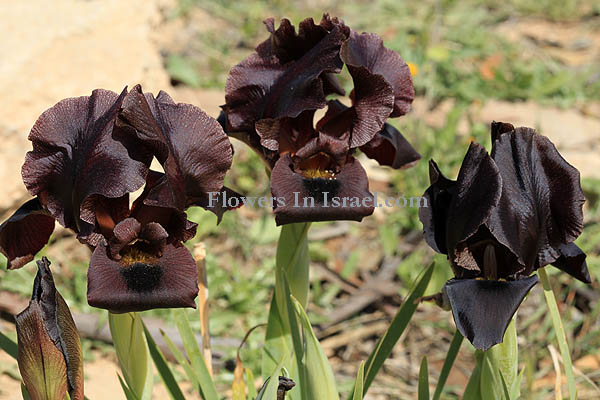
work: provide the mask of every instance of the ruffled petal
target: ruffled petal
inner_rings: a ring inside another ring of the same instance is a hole
[[[419,153],[417,152],[397,129],[390,124],[385,123],[382,131],[366,144],[360,147],[360,150],[364,152],[368,157],[376,160],[381,165],[389,166],[395,169],[404,169],[414,166],[421,157]]]
[[[157,308],[195,307],[195,299],[198,293],[197,276],[197,267],[191,254],[184,246],[176,247],[172,245],[167,245],[161,257],[150,258],[127,265],[122,264],[108,257],[106,245],[101,244],[94,250],[88,272],[88,303],[92,306],[106,309],[118,313],[140,311]]]
[[[119,95],[110,91],[98,89],[92,92],[91,96],[64,99],[43,113],[33,126],[29,138],[33,143],[33,151],[28,152],[22,170],[23,180],[30,193],[38,197],[46,209],[64,226],[80,232],[85,224],[94,225],[94,203],[86,200],[92,195],[100,195],[106,198],[118,198],[136,190],[144,184],[149,158],[140,148],[129,148],[117,138],[117,129],[113,129],[115,120],[127,91],[125,90]]]
[[[560,256],[551,264],[554,266],[569,274],[584,283],[589,284],[591,283],[591,278],[587,266],[586,259],[586,255],[578,246],[573,243],[570,243],[565,245],[561,245],[558,249]]]
[[[506,330],[512,317],[527,294],[538,281],[537,274],[529,277],[513,281],[502,281],[467,279],[451,279],[444,286],[443,293],[449,301],[457,328],[477,349],[485,351],[494,345],[502,342]]]
[[[559,247],[572,242],[581,234],[583,227],[583,218],[582,207],[585,200],[580,184],[579,172],[562,158],[552,143],[545,137],[528,128],[516,128],[515,130],[501,133],[494,143],[492,156],[500,171],[502,178],[502,196],[497,208],[490,217],[488,225],[491,232],[497,240],[511,250],[527,268],[523,274],[529,275],[536,266],[544,266],[555,261],[560,256]]]
[[[40,251],[47,243],[54,229],[55,221],[48,211],[43,208],[38,198],[34,198],[24,204],[7,220],[0,225],[0,252],[6,256],[8,260],[7,269],[14,269],[20,268],[33,259],[36,253]]]
[[[197,107],[187,104],[175,104],[166,93],[161,92],[156,99],[150,94],[142,94],[142,88],[138,85],[133,88],[124,101],[119,123],[125,126],[135,129],[138,138],[156,157],[163,167],[165,174],[146,195],[143,203],[150,206],[167,207],[183,211],[187,202],[187,197],[197,197],[209,192],[218,190],[222,187],[225,174],[231,165],[233,152],[230,142],[217,121],[210,117]]]
[[[392,86],[394,99],[393,110],[390,117],[397,117],[406,114],[409,110],[415,94],[409,67],[399,54],[385,47],[381,38],[377,34],[365,33],[359,34],[353,30],[348,40],[344,44],[341,52],[343,61],[350,66],[355,67],[364,67],[372,74],[380,75]]]
[[[272,44],[273,40],[277,41],[277,35],[272,36],[271,44],[259,48],[259,52],[253,54],[231,69],[226,85],[226,102],[225,109],[230,127],[234,131],[252,131],[256,122],[264,118],[296,117],[305,110],[313,110],[325,107],[326,103],[323,80],[319,77],[325,73],[340,73],[343,64],[339,56],[340,46],[349,33],[339,26],[333,26],[319,41],[306,50],[295,42],[284,49],[281,44]],[[285,60],[285,64],[278,58],[278,54]],[[289,22],[284,22],[287,31]],[[293,55],[281,56],[285,52]],[[290,37],[290,33],[285,33],[285,37]],[[290,39],[281,40],[287,43]]]
[[[383,129],[383,124],[388,117],[397,117],[407,113],[414,98],[414,89],[408,66],[397,53],[384,47],[381,39],[378,35],[366,33],[360,34],[353,31],[348,39],[341,48],[341,57],[348,67],[349,71],[353,78],[354,86],[353,98],[358,118],[353,129],[353,147],[365,144]]]
[[[274,211],[277,225],[299,222],[342,220],[359,220],[373,213],[374,207],[374,198],[368,188],[368,181],[365,171],[356,159],[350,157],[335,177],[331,179],[325,178],[307,178],[294,171],[292,158],[288,155],[284,155],[279,160],[272,171],[271,180],[271,192],[276,201]]]

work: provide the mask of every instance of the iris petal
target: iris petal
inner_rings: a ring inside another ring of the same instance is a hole
[[[24,204],[7,220],[0,225],[0,252],[6,256],[8,260],[7,269],[14,269],[20,268],[33,259],[36,253],[40,251],[48,242],[50,236],[54,229],[55,221],[53,217],[42,207],[38,198],[34,198]]]
[[[222,188],[224,176],[231,164],[233,151],[230,142],[217,121],[210,117],[197,107],[187,104],[175,104],[166,93],[161,92],[156,99],[150,94],[143,94],[140,85],[136,85],[123,102],[123,108],[118,124],[135,129],[138,138],[157,158],[166,173],[147,194],[144,203],[149,206],[168,207],[183,211],[187,202],[186,197],[197,197],[212,191],[217,191]]]
[[[385,123],[383,129],[371,141],[360,147],[360,150],[364,152],[368,157],[376,160],[381,165],[389,166],[395,169],[402,169],[414,166],[421,156],[410,144],[398,130],[390,124]]]
[[[497,166],[482,146],[473,142],[470,146],[460,169],[456,185],[456,193],[452,198],[448,211],[446,230],[447,249],[452,249],[453,254],[449,254],[452,263],[469,270],[475,270],[479,268],[473,261],[468,252],[468,247],[464,244],[471,236],[475,234],[481,225],[485,223],[499,201],[502,188],[502,181]]]
[[[88,272],[88,303],[92,306],[106,309],[118,313],[147,310],[157,308],[188,307],[195,307],[195,298],[198,292],[197,277],[197,267],[191,254],[184,246],[176,247],[172,245],[167,245],[161,257],[142,259],[129,265],[124,265],[108,257],[106,245],[101,244],[94,250]]]
[[[348,39],[341,48],[341,58],[348,67],[354,83],[353,102],[358,117],[352,134],[353,140],[352,147],[362,146],[383,129],[383,124],[388,117],[397,117],[407,113],[414,98],[414,89],[408,65],[402,59],[398,54],[384,47],[382,39],[378,35],[366,33],[360,34],[353,31]]]
[[[578,246],[573,243],[570,243],[565,245],[561,245],[558,250],[561,255],[551,264],[554,266],[569,274],[582,282],[589,284],[591,283],[591,278],[587,266],[586,259],[586,255]]]
[[[427,207],[419,207],[419,218],[423,225],[425,241],[438,253],[447,254],[446,234],[448,213],[451,201],[456,192],[456,182],[445,177],[440,170],[435,161],[430,160],[429,166],[430,186],[423,195],[427,203]]]
[[[502,342],[504,334],[512,317],[527,294],[538,281],[537,274],[532,276],[514,281],[501,281],[466,279],[451,279],[444,285],[443,292],[449,301],[457,328],[477,349],[485,351],[494,345]]]
[[[292,158],[286,154],[278,160],[272,172],[271,179],[271,191],[274,198],[283,200],[281,205],[276,204],[274,211],[277,225],[299,222],[340,220],[359,220],[373,213],[374,207],[373,195],[369,192],[368,181],[365,171],[356,159],[350,157],[335,177],[331,179],[325,178],[307,178],[294,171]],[[346,204],[341,203],[336,206],[332,203],[333,197],[346,198]],[[358,199],[359,203],[351,203],[352,198]],[[323,193],[328,191],[326,200]],[[312,206],[311,198],[314,198],[314,206]],[[303,204],[306,198],[307,204]]]
[[[128,148],[120,141],[116,139],[117,133],[114,127],[115,120],[127,91],[125,90],[119,95],[110,91],[98,89],[93,91],[91,96],[69,98],[61,101],[41,115],[33,126],[29,138],[33,143],[33,151],[28,152],[22,170],[24,183],[31,194],[39,197],[42,204],[63,226],[78,231],[84,230],[83,225],[94,225],[94,203],[85,200],[94,195],[100,195],[106,198],[118,198],[141,187],[144,183],[149,159],[139,148]]]
[[[271,39],[258,47],[256,52],[231,69],[226,85],[226,102],[225,109],[230,127],[234,131],[253,131],[255,123],[260,119],[269,118],[295,117],[305,110],[312,110],[325,107],[326,103],[324,85],[320,75],[326,73],[340,73],[343,64],[339,56],[339,48],[348,35],[348,29],[341,25],[332,25],[330,31],[318,28],[323,35],[318,37],[309,32],[309,28],[301,28],[301,33],[306,32],[310,39],[299,37],[294,39],[293,29],[287,20],[283,20],[280,35],[277,30],[271,35]]]
[[[572,242],[581,234],[583,227],[582,206],[585,200],[580,184],[579,172],[562,158],[552,143],[545,137],[528,128],[517,128],[513,131],[502,133],[494,143],[492,156],[500,171],[502,178],[502,196],[497,208],[490,217],[488,227],[497,240],[510,249],[528,269],[525,274],[531,273],[535,265],[544,266],[555,261],[560,255],[558,249],[561,245]]]

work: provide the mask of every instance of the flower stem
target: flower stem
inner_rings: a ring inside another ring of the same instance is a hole
[[[203,243],[199,243],[194,248],[194,258],[196,262],[198,270],[198,283],[199,287],[198,302],[198,306],[201,324],[202,346],[202,352],[209,373],[211,377],[213,376],[212,363],[212,357],[210,340],[209,321],[208,294],[209,295],[207,282],[206,261],[206,250]]]
[[[573,369],[570,354],[557,303],[547,274],[544,268],[538,268],[538,275],[542,283],[545,297],[552,321],[555,333],[563,361],[568,382],[569,394],[571,400],[577,400],[577,393]]]

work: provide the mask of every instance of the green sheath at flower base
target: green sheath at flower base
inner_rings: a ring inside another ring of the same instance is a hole
[[[32,400],[63,400],[68,392],[71,400],[80,400],[84,399],[83,390],[83,365],[80,339],[71,314],[63,298],[56,290],[49,267],[50,263],[44,256],[42,261],[37,262],[39,269],[35,279],[32,298],[28,307],[22,312],[16,316],[16,323],[18,342],[18,364],[26,388]]]

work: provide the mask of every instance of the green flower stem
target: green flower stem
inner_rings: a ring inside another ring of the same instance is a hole
[[[547,306],[550,313],[555,333],[563,361],[568,382],[569,394],[571,400],[577,400],[577,393],[573,369],[569,349],[556,300],[548,277],[545,268],[538,268],[538,275],[542,283]]]

